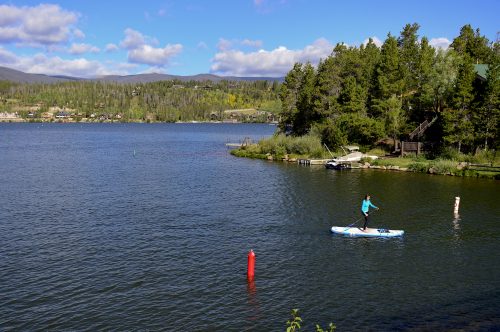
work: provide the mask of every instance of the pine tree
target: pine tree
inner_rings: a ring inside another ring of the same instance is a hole
[[[345,78],[342,91],[339,97],[339,103],[344,113],[355,112],[362,114],[366,114],[366,107],[367,91],[355,80],[357,79],[353,76]]]
[[[492,52],[488,45],[489,45],[489,40],[484,36],[480,36],[480,30],[477,28],[475,32],[471,26],[472,25],[467,24],[462,27],[460,31],[460,35],[454,39],[450,47],[454,49],[457,53],[463,56],[468,54],[471,63],[480,64],[489,63],[492,55]]]
[[[399,61],[400,74],[402,81],[402,90],[401,94],[402,104],[405,109],[410,110],[412,95],[417,92],[418,78],[417,73],[420,55],[419,57],[420,50],[417,33],[420,26],[416,23],[413,24],[407,24],[404,28],[398,40],[398,45],[400,58]]]
[[[413,121],[418,122],[422,122],[427,114],[431,113],[433,110],[433,106],[434,92],[432,83],[433,79],[433,66],[435,62],[435,49],[431,46],[430,46],[427,38],[423,37],[420,43],[420,47],[418,59],[415,72],[417,85],[414,97],[413,109],[409,114]]]
[[[475,115],[476,129],[478,133],[478,139],[484,140],[484,147],[486,151],[491,146],[495,148],[499,145],[498,139],[500,132],[499,124],[500,118],[500,42],[493,43],[491,62],[489,65],[487,73],[487,78],[483,103],[477,110]]]
[[[293,120],[293,134],[299,136],[305,135],[309,132],[311,125],[319,120],[314,111],[313,97],[315,89],[316,75],[314,67],[310,63],[306,63],[303,68],[303,74],[299,89],[297,104],[297,112]]]
[[[282,104],[282,110],[280,114],[281,118],[279,125],[279,129],[283,132],[287,132],[294,129],[290,128],[292,127],[295,117],[297,113],[297,104],[299,92],[300,87],[303,75],[302,64],[296,63],[293,68],[293,69],[288,72],[285,78],[284,82],[281,86],[280,92],[279,96]]]
[[[401,98],[402,92],[403,82],[400,71],[400,57],[396,38],[389,33],[387,38],[381,48],[380,60],[375,71],[375,79],[374,96],[371,107],[371,113],[376,116],[381,116],[383,113],[383,103],[388,99],[394,96]]]
[[[317,71],[315,92],[314,99],[314,108],[319,117],[323,118],[327,118],[339,113],[340,111],[337,100],[341,90],[340,68],[336,63],[333,55],[319,63]]]
[[[473,89],[473,82],[475,78],[475,74],[473,66],[469,56],[465,55],[460,58],[460,63],[458,69],[458,74],[455,86],[454,94],[452,98],[452,104],[453,108],[444,113],[445,125],[444,129],[445,133],[444,137],[445,141],[452,144],[457,143],[459,153],[462,149],[462,144],[469,144],[473,142],[474,138],[474,129],[472,121],[471,104],[474,98]]]

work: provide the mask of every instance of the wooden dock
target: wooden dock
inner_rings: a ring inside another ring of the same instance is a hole
[[[330,159],[298,159],[297,162],[301,165],[323,165],[328,161],[332,159]]]

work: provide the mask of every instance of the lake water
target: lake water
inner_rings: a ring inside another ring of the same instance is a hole
[[[316,322],[324,327],[333,321],[341,331],[362,330],[500,330],[500,216],[498,181],[373,170],[332,171],[322,168],[231,157],[225,145],[249,137],[256,140],[273,134],[275,126],[235,124],[0,124],[0,330],[92,330],[239,331],[283,331],[292,308],[299,308],[305,330],[312,331]],[[406,230],[402,239],[373,239],[349,238],[329,234],[331,225],[343,226],[358,220],[361,200],[367,192],[381,209],[372,217],[371,226]],[[255,283],[246,283],[247,252],[252,248],[256,254]],[[454,196],[461,196],[459,216],[453,215]]]

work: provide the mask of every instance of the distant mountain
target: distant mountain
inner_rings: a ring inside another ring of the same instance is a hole
[[[5,67],[0,67],[0,81],[10,81],[20,83],[52,83],[74,81],[101,81],[123,83],[145,83],[169,80],[190,81],[214,81],[216,82],[224,80],[233,81],[277,81],[281,82],[285,79],[282,77],[251,77],[219,76],[211,74],[201,74],[189,76],[182,76],[165,74],[153,73],[121,76],[117,75],[109,75],[88,79],[66,76],[52,76],[41,74],[34,74],[26,73]]]
[[[211,74],[200,74],[188,76],[171,75],[167,74],[151,73],[146,74],[128,75],[125,76],[111,75],[95,78],[92,80],[107,81],[111,81],[121,83],[144,83],[171,80],[176,80],[185,82],[188,81],[211,81],[218,82],[223,80],[232,81],[277,81],[281,82],[285,79],[282,77],[247,77],[225,76],[219,76]]]
[[[84,79],[65,76],[50,76],[42,74],[34,74],[26,73],[16,70],[5,67],[0,67],[0,80],[6,81],[10,81],[20,83],[54,83],[58,82],[75,81],[82,80]]]

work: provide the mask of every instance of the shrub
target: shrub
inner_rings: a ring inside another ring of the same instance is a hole
[[[488,151],[481,150],[473,156],[472,157],[470,162],[472,163],[485,164],[495,164],[496,154],[495,150],[486,150]]]
[[[442,174],[454,174],[457,170],[456,165],[457,167],[457,162],[452,160],[448,160],[438,159],[438,160],[431,162],[430,167],[433,171],[433,173]]]
[[[438,156],[438,159],[446,159],[458,162],[472,162],[473,157],[470,155],[465,154],[460,152],[454,148],[450,147],[445,147]]]
[[[429,163],[416,161],[417,162],[413,162],[408,165],[408,169],[417,172],[427,172],[428,168],[429,169],[428,165],[429,166],[428,164]]]
[[[311,135],[307,135],[298,137],[286,136],[282,134],[278,134],[266,139],[259,141],[258,145],[260,149],[260,153],[264,154],[269,153],[278,157],[282,157],[286,154],[306,155],[313,156],[321,156],[323,153],[323,149],[319,137]]]

